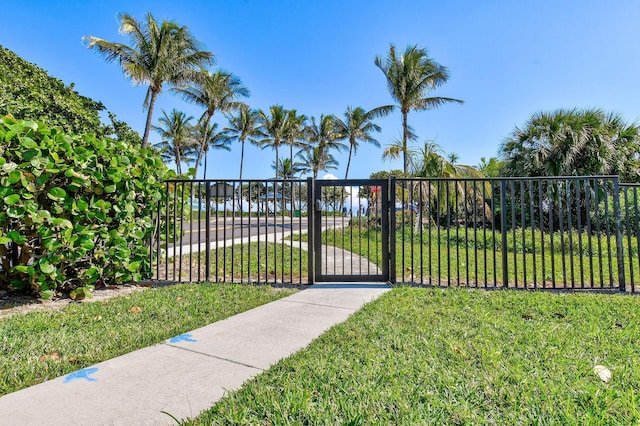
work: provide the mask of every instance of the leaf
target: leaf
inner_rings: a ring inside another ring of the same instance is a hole
[[[41,262],[40,265],[40,270],[45,274],[49,275],[55,272],[56,271],[56,267],[53,265],[47,262]]]
[[[595,365],[594,368],[594,373],[598,375],[603,382],[608,383],[609,381],[612,377],[612,373],[607,367],[600,365]]]
[[[129,311],[133,313],[137,313],[136,314],[141,312],[143,310],[140,307],[136,306],[129,309]]]
[[[51,188],[51,189],[47,195],[49,198],[55,201],[64,201],[67,195],[65,190],[63,188],[57,187],[56,187]]]
[[[114,193],[116,190],[116,185],[109,185],[104,187],[104,192],[107,193]]]
[[[6,205],[13,205],[19,202],[20,200],[20,195],[18,194],[11,194],[13,195],[6,196],[3,200]]]
[[[54,352],[49,354],[41,356],[39,359],[39,361],[43,362],[49,360],[57,360],[61,357],[60,356],[57,352]]]
[[[10,172],[8,176],[8,180],[9,184],[14,184],[21,180],[22,174],[20,170],[14,170]]]

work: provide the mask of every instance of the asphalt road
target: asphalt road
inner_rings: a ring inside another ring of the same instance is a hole
[[[185,230],[185,234],[177,245],[187,245],[203,243],[206,241],[207,227],[210,237],[210,241],[221,241],[234,239],[245,238],[252,236],[294,231],[306,232],[308,227],[308,218],[286,217],[229,217],[223,218],[219,217],[211,220],[208,227],[204,220],[190,224],[183,224]],[[323,227],[333,227],[340,228],[348,224],[349,218],[333,217],[322,217]]]

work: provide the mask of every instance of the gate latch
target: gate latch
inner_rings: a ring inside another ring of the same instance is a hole
[[[315,209],[317,212],[321,212],[322,208],[322,201],[320,199],[316,199],[315,202]]]

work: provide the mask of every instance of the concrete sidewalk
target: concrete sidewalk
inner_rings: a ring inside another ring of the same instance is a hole
[[[308,344],[332,326],[344,321],[361,307],[389,290],[387,284],[316,284],[293,295],[170,339],[166,341],[5,396],[0,398],[0,425],[166,425],[175,423],[167,413],[179,419],[196,416],[203,410],[210,407],[228,391],[238,389],[246,381]]]

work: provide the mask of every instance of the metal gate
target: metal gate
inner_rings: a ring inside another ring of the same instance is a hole
[[[385,179],[369,179],[365,180],[316,180],[313,185],[313,238],[314,278],[316,282],[329,282],[333,281],[354,282],[389,281],[390,250],[389,252],[389,222],[390,216],[389,181]]]

